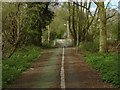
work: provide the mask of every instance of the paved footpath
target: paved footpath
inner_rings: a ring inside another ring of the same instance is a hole
[[[113,88],[112,84],[104,83],[100,80],[101,74],[99,73],[94,69],[92,69],[90,65],[86,63],[84,58],[82,57],[81,53],[77,54],[75,52],[75,48],[71,47],[66,48],[65,46],[64,50],[61,46],[61,48],[57,48],[51,49],[44,51],[42,56],[31,66],[31,68],[21,74],[19,78],[14,81],[10,86],[9,84],[9,88]]]
[[[9,88],[60,88],[60,77],[59,72],[60,74],[60,69],[61,65],[59,63],[62,61],[60,60],[59,59],[59,58],[62,52],[62,48],[57,48],[53,49],[50,49],[46,51],[44,51],[42,56],[31,66],[31,68],[21,74],[21,76],[14,82],[10,85],[9,84]]]
[[[111,84],[105,83],[100,80],[101,74],[99,73],[88,64],[85,62],[85,58],[83,58],[81,52],[78,53],[80,54],[76,54],[76,52],[75,48],[65,48],[65,78],[66,88],[113,88],[113,86]]]

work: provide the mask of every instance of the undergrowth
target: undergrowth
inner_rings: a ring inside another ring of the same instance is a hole
[[[92,67],[98,70],[98,71],[102,73],[102,76],[101,80],[105,81],[103,82],[108,82],[113,84],[117,87],[120,88],[120,73],[119,69],[120,65],[120,61],[118,60],[120,57],[120,56],[119,56],[115,53],[109,53],[103,54],[97,53],[89,54],[87,53],[82,56],[87,57],[86,60],[87,63],[91,64]]]
[[[99,42],[83,42],[81,46],[80,45],[79,50],[87,51],[92,52],[98,52],[99,48]]]
[[[20,74],[22,72],[29,68],[32,63],[38,59],[36,58],[38,58],[41,56],[40,51],[41,51],[43,50],[39,47],[33,46],[28,46],[26,47],[18,48],[15,52],[11,57],[7,59],[3,59],[2,62],[2,85],[4,89],[9,83],[10,83],[16,79]]]
[[[53,43],[43,43],[42,46],[43,49],[49,49],[53,47]]]

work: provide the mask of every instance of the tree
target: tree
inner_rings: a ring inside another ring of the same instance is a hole
[[[108,17],[106,17],[106,10],[111,0],[107,3],[107,4],[106,8],[104,2],[95,2],[94,0],[94,2],[97,6],[99,10],[100,22],[100,37],[99,42],[100,40],[99,51],[100,53],[104,53],[107,52],[107,34],[106,27],[106,23],[108,19],[113,17],[113,15],[114,17],[116,12],[112,15]]]
[[[38,2],[34,3],[27,3],[28,5],[28,13],[27,14],[29,15],[30,23],[29,21],[30,29],[35,30],[37,30],[39,33],[39,45],[42,45],[41,40],[42,42],[42,29],[46,27],[46,26],[50,24],[53,17],[53,12],[49,10],[48,6],[51,4],[48,2],[42,3],[44,2]]]
[[[3,25],[3,39],[4,37],[3,46],[3,51],[6,46],[5,44],[11,45],[9,46],[13,49],[11,49],[9,55],[7,56],[8,58],[11,57],[11,56],[14,52],[16,50],[17,46],[20,41],[20,36],[23,30],[24,25],[21,24],[23,21],[21,17],[22,15],[22,11],[23,7],[21,6],[24,4],[20,3],[11,3],[7,4],[9,3],[4,3],[3,6],[4,7],[3,10],[3,14],[7,13],[5,14],[8,14],[3,17],[3,22],[5,22]],[[10,11],[6,12],[7,7],[8,8],[11,8],[15,11],[13,11],[9,9],[8,10]],[[8,6],[5,6],[6,5]]]
[[[63,38],[64,33],[66,32],[66,28],[68,28],[63,24],[66,24],[66,22],[68,19],[68,14],[67,16],[68,12],[67,13],[66,8],[61,6],[61,9],[60,7],[59,9],[60,6],[56,6],[56,8],[54,8],[54,11],[53,9],[55,17],[54,18],[52,22],[50,24],[50,32],[51,32],[50,36],[50,40],[51,42],[56,39],[58,38],[59,39]],[[48,37],[47,36],[49,35],[46,35],[46,40]]]
[[[110,0],[107,4],[105,9],[105,7],[104,2],[97,2],[94,0],[93,0],[94,2],[97,6],[96,11],[95,9],[94,17],[92,14],[90,10],[91,0],[89,1],[89,5],[87,8],[87,4],[84,4],[84,7],[82,4],[74,3],[77,5],[81,7],[83,7],[83,12],[84,14],[84,9],[86,9],[87,10],[86,15],[87,13],[86,17],[87,15],[87,20],[91,20],[89,19],[88,18],[88,12],[89,14],[92,18],[92,19],[89,23],[89,21],[86,23],[84,24],[87,26],[83,26],[86,28],[83,28],[82,32],[83,31],[84,38],[83,36],[84,40],[86,37],[85,37],[87,33],[87,31],[91,25],[94,19],[96,22],[96,23],[100,23],[100,32],[99,43],[100,41],[99,47],[99,51],[100,53],[104,53],[107,52],[107,35],[106,31],[107,33],[106,28],[106,23],[108,19],[113,17],[114,15],[115,17],[115,13],[112,15],[108,17],[106,17],[106,10],[110,2]],[[96,14],[98,10],[98,15],[96,18]],[[100,22],[98,21],[100,18]]]
[[[50,3],[46,2],[47,3],[41,2],[30,3],[20,2],[16,2],[14,3],[3,3],[3,9],[2,13],[3,15],[2,20],[3,26],[2,24],[3,32],[3,55],[5,55],[9,58],[11,57],[14,52],[17,48],[18,47],[22,47],[20,46],[24,44],[26,45],[33,44],[38,45],[38,43],[41,47],[42,42],[41,44],[42,29],[43,29],[48,25],[50,24],[54,16],[54,13],[49,8]]]

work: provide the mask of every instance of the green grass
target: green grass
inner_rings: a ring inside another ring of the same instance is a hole
[[[43,50],[39,47],[33,46],[29,46],[21,48],[20,48],[15,51],[15,53],[10,57],[12,58],[7,59],[3,59],[2,64],[3,68],[2,66],[2,72],[3,70],[2,75],[2,80],[3,88],[4,88],[10,83],[16,79],[20,74],[22,72],[28,69],[32,63],[36,61],[38,57],[39,58],[41,56],[40,51],[41,51]]]
[[[108,82],[114,84],[115,86],[120,88],[120,70],[119,72],[120,61],[119,60],[120,56],[118,56],[118,55],[114,53],[110,53],[102,54],[98,53],[88,54],[87,53],[82,56],[88,57],[86,59],[87,64],[88,63],[91,64],[92,67],[96,69],[100,72],[102,73],[102,77],[101,80],[105,81],[103,82]]]

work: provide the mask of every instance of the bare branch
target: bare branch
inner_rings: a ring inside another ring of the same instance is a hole
[[[97,12],[98,8],[96,8],[94,15],[94,16],[93,15],[92,19],[86,28],[86,29],[90,29],[89,28],[92,24],[92,23],[95,18],[94,19],[93,17],[96,17],[95,16]],[[97,20],[99,19],[96,19],[96,22],[99,22]]]
[[[99,6],[97,1],[95,0],[91,0],[98,6]]]
[[[98,6],[96,7],[100,7],[100,5],[98,1],[94,0],[91,0]]]
[[[80,6],[86,9],[86,10],[90,10],[88,8],[79,4],[75,2],[73,3],[76,4],[78,6]]]
[[[114,15],[115,17],[116,11],[114,14],[106,18],[107,21],[108,19],[113,17]]]
[[[91,4],[91,0],[89,2],[88,10],[89,9],[90,9]]]
[[[94,14],[94,18],[97,12],[98,8],[97,7]]]
[[[106,10],[109,4],[110,4],[111,0],[109,0],[109,2],[107,3]]]
[[[90,10],[90,8],[88,8],[79,4],[75,2],[74,1],[75,4],[84,8],[87,10],[88,10],[89,13],[92,18],[98,20],[95,18],[96,12],[97,14],[98,6],[95,11],[94,16],[92,14]]]

